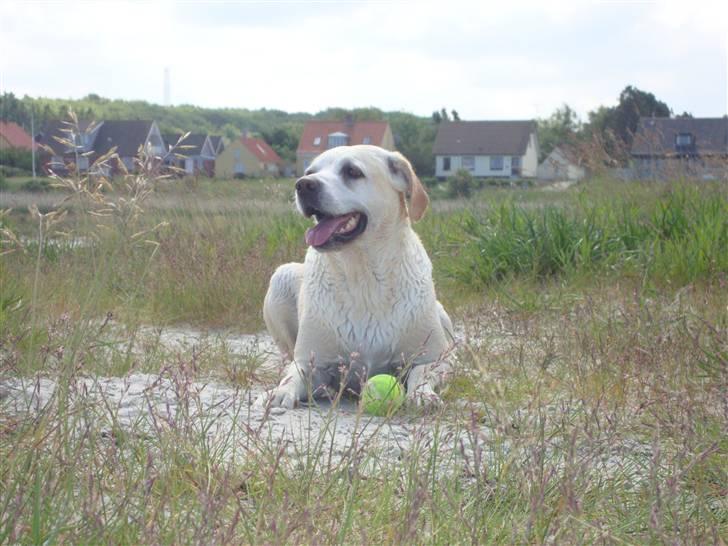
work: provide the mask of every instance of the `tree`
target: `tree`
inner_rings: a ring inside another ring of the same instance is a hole
[[[441,117],[443,121],[449,121],[449,116],[447,111],[445,107],[443,107],[440,112]]]
[[[30,109],[25,103],[25,101],[17,98],[14,94],[5,92],[0,97],[0,118],[5,121],[11,121],[16,123],[21,126],[30,125]]]
[[[455,121],[460,121],[460,117],[457,111],[458,110],[453,109],[452,111],[451,109],[452,120]]]
[[[669,117],[671,112],[667,104],[659,100],[651,93],[643,91],[628,85],[620,94],[617,106],[613,107],[607,107],[601,106],[588,114],[589,121],[582,130],[583,138],[599,146],[610,164],[618,164],[627,161],[640,116]]]
[[[388,114],[388,120],[391,126],[397,149],[410,160],[418,176],[430,176],[434,174],[434,157],[432,152],[436,131],[436,124],[426,118],[422,118],[406,113],[399,112]]]
[[[627,148],[631,147],[632,142],[639,120],[640,116],[657,117],[669,117],[671,112],[667,104],[656,99],[654,94],[640,90],[632,86],[628,86],[620,93],[619,102],[612,115],[612,125],[616,135],[620,138]]]
[[[568,104],[564,104],[554,111],[549,118],[538,121],[538,128],[539,148],[540,154],[539,161],[543,160],[553,149],[561,144],[568,143],[573,144],[579,136],[582,126],[577,114]]]
[[[432,114],[432,119],[435,124],[440,124],[442,121],[442,117],[440,113],[441,112],[435,111]]]

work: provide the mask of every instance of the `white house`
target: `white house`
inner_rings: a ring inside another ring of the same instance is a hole
[[[540,180],[577,181],[582,180],[585,176],[585,169],[579,163],[572,153],[557,146],[542,162],[538,167],[537,173]]]
[[[436,164],[435,175],[439,178],[445,178],[464,168],[476,177],[519,178],[536,178],[538,165],[538,139],[535,121],[529,120],[517,121],[460,121],[440,123],[433,148]]]

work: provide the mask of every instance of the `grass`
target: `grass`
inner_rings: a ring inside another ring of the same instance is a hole
[[[309,442],[285,446],[245,415],[244,389],[263,380],[259,354],[238,355],[214,337],[192,347],[170,348],[142,325],[194,324],[256,333],[262,326],[260,310],[267,279],[278,263],[302,258],[305,222],[292,212],[286,182],[184,182],[151,195],[124,237],[117,217],[90,218],[79,205],[47,231],[56,242],[39,245],[31,239],[39,221],[18,209],[3,220],[29,240],[25,251],[1,256],[0,351],[2,377],[50,378],[59,385],[45,407],[11,412],[11,396],[0,393],[0,543],[542,543],[720,543],[728,534],[728,409],[724,401],[728,378],[727,202],[725,186],[714,184],[626,184],[599,179],[566,191],[486,188],[466,202],[440,200],[417,229],[433,259],[439,295],[465,332],[442,411],[427,416],[407,411],[395,418],[408,425],[410,442],[395,457],[354,436],[345,451],[333,457],[329,429],[311,430]],[[172,413],[151,403],[147,419],[124,425],[124,409],[89,395],[83,388],[89,377],[123,375],[132,372],[158,373],[173,386]],[[238,402],[211,412],[197,412],[204,402],[192,386],[213,380],[229,386]],[[56,238],[54,230],[69,232],[70,238]],[[326,426],[336,427],[334,410]]]

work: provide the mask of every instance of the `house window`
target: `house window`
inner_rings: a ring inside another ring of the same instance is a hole
[[[89,158],[86,156],[79,156],[78,159],[77,166],[80,171],[87,171],[89,167]]]
[[[319,146],[321,143],[321,137],[318,136],[314,138],[313,143],[314,146]]]
[[[328,135],[328,148],[332,148],[340,146],[345,146],[348,142],[348,136],[347,134],[338,132]]]
[[[694,145],[693,135],[690,133],[680,133],[676,135],[675,144],[676,142],[676,147],[688,147]]]
[[[449,157],[443,157],[443,164],[442,162],[443,167],[443,171],[450,171],[451,167],[451,158]]]
[[[362,143],[366,145],[372,144],[371,143],[371,137],[367,136],[365,136]]]
[[[521,157],[519,156],[512,156],[511,159],[511,167],[512,175],[516,176],[520,176],[521,174]]]
[[[504,167],[504,160],[503,156],[490,156],[490,171],[502,171]]]
[[[474,171],[475,169],[475,157],[473,156],[463,156],[462,159],[462,168],[469,171]]]

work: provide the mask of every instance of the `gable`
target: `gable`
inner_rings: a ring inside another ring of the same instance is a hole
[[[67,121],[59,120],[51,120],[46,123],[40,133],[38,142],[41,146],[49,148],[54,155],[61,156],[73,152],[73,147],[66,144],[79,137],[73,135],[80,132],[81,138],[76,142],[81,141],[81,148],[84,153],[92,149],[104,122],[93,122],[86,120],[79,120],[76,126]]]

